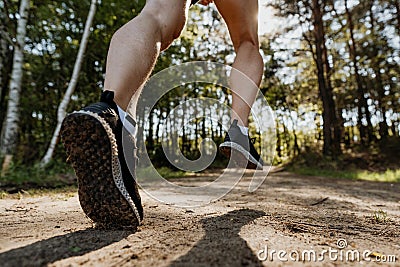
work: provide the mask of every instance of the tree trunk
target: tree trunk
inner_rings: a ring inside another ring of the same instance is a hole
[[[358,54],[357,51],[356,42],[354,36],[354,26],[353,22],[352,15],[348,8],[348,2],[349,1],[345,0],[345,7],[346,13],[348,20],[348,25],[349,27],[351,44],[349,44],[350,52],[351,59],[352,59],[356,82],[357,86],[358,100],[357,107],[358,105],[358,122],[360,129],[361,141],[363,142],[367,141],[370,142],[373,136],[372,129],[372,125],[370,117],[370,114],[367,101],[365,97],[365,92],[363,84],[362,79],[359,73],[359,69],[357,59]],[[364,117],[367,122],[367,128],[363,125],[362,120]]]
[[[394,121],[396,122],[392,122],[392,124],[391,128],[393,136],[395,136],[400,137],[400,132],[399,127],[400,129],[399,125],[399,121]]]
[[[340,112],[337,112],[336,104],[335,104],[333,96],[333,88],[331,80],[332,73],[332,69],[329,62],[328,55],[328,51],[326,45],[325,32],[323,24],[321,28],[322,34],[322,39],[323,58],[325,69],[327,90],[329,105],[332,111],[330,113],[332,124],[331,128],[333,128],[332,132],[333,136],[332,143],[334,154],[337,155],[341,153],[341,149],[342,129],[343,124],[342,121]]]
[[[14,53],[12,71],[11,75],[9,97],[7,109],[1,136],[1,143],[0,154],[5,156],[5,160],[3,166],[3,170],[7,170],[9,166],[8,166],[16,149],[18,134],[19,112],[19,104],[23,73],[24,51],[26,32],[29,10],[29,0],[21,0],[20,4],[19,13],[20,17],[17,24],[17,28],[16,43],[14,47]]]
[[[7,45],[6,37],[5,20],[5,12],[1,11],[0,14],[0,104],[2,104],[3,97],[5,94],[3,93],[6,87],[4,83],[4,78],[5,70],[7,63],[6,65],[7,50],[8,52]],[[1,120],[1,116],[0,114],[0,118]]]
[[[3,89],[5,88],[4,81],[4,76],[6,65],[7,50],[7,43],[2,36],[1,29],[0,32],[0,99],[2,99],[3,93]]]
[[[397,21],[398,26],[397,27],[398,34],[400,35],[400,1],[398,0],[394,0],[394,4],[396,9]]]
[[[57,142],[62,122],[66,115],[67,108],[71,97],[76,87],[78,81],[79,75],[83,61],[84,54],[86,49],[90,33],[90,29],[92,25],[96,9],[97,0],[92,0],[91,3],[83,34],[78,53],[75,63],[72,76],[69,85],[63,98],[58,108],[57,119],[57,124],[47,151],[41,162],[41,166],[47,165],[50,161],[53,155]]]
[[[377,102],[378,100],[378,109],[382,114],[382,120],[379,124],[379,134],[381,139],[385,139],[389,133],[388,131],[389,129],[386,118],[386,105],[384,104],[385,94],[384,86],[381,72],[380,71],[380,64],[379,60],[378,51],[375,50],[371,58],[372,66],[376,76],[376,84],[378,95]],[[373,0],[369,7],[370,18],[371,28],[371,34],[374,39],[377,35],[375,29],[376,24],[376,20],[373,11]]]
[[[160,143],[160,136],[159,132],[160,130],[160,126],[162,122],[162,111],[160,107],[159,111],[159,115],[158,117],[156,130],[155,134],[156,140],[156,144],[159,145]]]
[[[281,133],[279,131],[279,123],[277,119],[276,121],[276,134],[277,138],[276,143],[277,144],[276,147],[277,155],[280,160],[282,158],[282,154],[281,139]]]
[[[293,127],[292,131],[293,135],[293,156],[295,156],[299,154],[300,152],[300,148],[298,142],[298,138],[296,133],[296,129],[297,125],[295,123],[295,119],[294,121],[293,117],[289,111],[289,117],[292,123]],[[288,110],[290,111],[290,109]]]
[[[153,122],[153,118],[155,111],[155,109],[154,109],[150,111],[149,116],[149,126],[148,135],[146,139],[147,143],[147,149],[152,152],[154,151],[154,135]]]
[[[7,71],[6,71],[8,63],[7,56],[8,49],[8,45],[5,39],[3,37],[4,33],[0,28],[0,133],[2,130],[2,128],[5,110],[4,105],[5,107],[5,98],[7,86],[6,87],[7,82],[6,75]],[[1,21],[0,21],[1,24],[3,22]]]
[[[333,118],[335,118],[335,110],[332,94],[327,85],[324,68],[325,64],[323,59],[324,57],[325,38],[324,33],[322,16],[321,5],[318,0],[313,0],[312,3],[313,23],[314,29],[313,31],[315,40],[315,60],[317,68],[317,73],[319,90],[323,105],[323,109],[322,113],[323,119],[323,136],[324,140],[323,149],[323,153],[326,155],[333,155],[337,153],[334,146],[334,123]]]
[[[181,115],[182,126],[181,124],[182,130],[182,136],[181,140],[182,140],[181,148],[182,154],[186,156],[187,154],[185,153],[190,153],[190,150],[188,149],[187,142],[186,130],[185,123],[185,114],[187,114],[187,112],[188,111],[184,110],[182,116]],[[187,101],[187,97],[185,95],[184,100],[185,103]]]
[[[283,132],[284,140],[283,140],[285,145],[284,148],[284,152],[288,158],[291,158],[292,156],[291,154],[293,150],[291,148],[290,139],[290,135],[288,130],[284,122],[282,124],[283,128]]]
[[[376,73],[377,77],[376,76],[377,81],[378,99],[378,109],[381,111],[382,115],[382,121],[379,122],[379,134],[381,139],[385,139],[388,135],[388,130],[389,128],[387,123],[386,110],[387,112],[386,107],[384,101],[385,96],[384,87],[381,74],[378,67],[378,69],[373,71],[377,72]]]
[[[198,143],[199,139],[200,136],[198,127],[199,123],[200,123],[198,118],[195,118],[195,139],[194,150],[197,151],[198,151],[199,141]],[[196,109],[197,111],[197,106]]]

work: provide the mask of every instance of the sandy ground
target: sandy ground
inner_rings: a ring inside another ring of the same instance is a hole
[[[400,184],[395,184],[300,176],[285,172],[272,173],[254,194],[247,191],[249,180],[243,179],[230,193],[214,203],[200,208],[184,209],[160,203],[142,193],[145,211],[145,220],[136,232],[125,230],[106,230],[94,229],[91,223],[81,210],[76,193],[51,194],[43,196],[22,195],[20,199],[13,197],[0,200],[0,266],[208,266],[281,266],[285,265],[324,266],[360,265],[365,266],[375,266],[379,260],[381,266],[400,266]],[[211,179],[218,174],[210,174],[209,177],[188,178],[183,181],[195,185],[205,179]]]

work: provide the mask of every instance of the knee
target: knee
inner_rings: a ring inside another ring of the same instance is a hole
[[[236,52],[240,49],[244,49],[252,52],[259,51],[259,44],[258,37],[253,37],[245,35],[243,36],[239,36],[241,37],[232,40],[233,42],[234,48]]]
[[[161,0],[159,1],[147,1],[149,2],[145,7],[142,12],[144,15],[149,16],[156,25],[161,43],[161,49],[163,50],[169,46],[173,41],[179,37],[186,23],[186,14],[184,6],[179,6],[175,7],[171,6],[171,3],[166,3],[170,1]]]
[[[236,44],[235,48],[236,56],[242,60],[244,59],[251,60],[253,66],[257,66],[261,71],[264,65],[264,64],[262,56],[260,52],[259,45],[258,41],[253,39],[245,39]]]

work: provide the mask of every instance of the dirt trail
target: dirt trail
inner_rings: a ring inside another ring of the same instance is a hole
[[[208,206],[187,210],[162,204],[144,195],[145,220],[137,232],[92,229],[92,225],[80,209],[77,194],[70,193],[33,197],[25,196],[21,199],[0,199],[0,266],[6,266],[194,266],[267,266],[298,265],[301,261],[305,266],[316,265],[322,266],[359,265],[357,261],[345,261],[357,259],[357,250],[364,266],[374,266],[379,259],[393,262],[381,263],[382,266],[400,266],[400,184],[381,183],[301,176],[282,172],[272,174],[256,192],[248,194],[247,187],[250,179],[245,179],[229,194]],[[207,177],[186,179],[192,184],[200,183],[205,179],[212,179],[217,173]],[[339,251],[337,241],[347,241],[347,246]],[[363,260],[363,251],[375,252]],[[281,261],[272,250],[281,251]],[[316,263],[311,251],[316,251]],[[264,261],[260,261],[267,253],[269,257]]]

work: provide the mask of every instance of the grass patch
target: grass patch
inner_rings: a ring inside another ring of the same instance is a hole
[[[337,178],[343,178],[357,180],[362,180],[384,182],[400,182],[400,169],[394,170],[387,170],[384,172],[374,172],[359,170],[351,170],[343,171],[324,169],[319,169],[308,167],[290,167],[289,170],[295,173],[303,175],[318,176]]]
[[[72,168],[67,164],[63,162],[52,162],[44,168],[37,166],[32,166],[12,165],[6,174],[0,177],[0,190],[4,192],[15,193],[22,190],[26,191],[46,188],[50,189],[68,187],[76,185],[76,179]]]
[[[377,223],[386,223],[388,220],[387,216],[387,212],[386,212],[382,210],[377,210],[379,211],[375,211],[373,215],[373,220]]]

